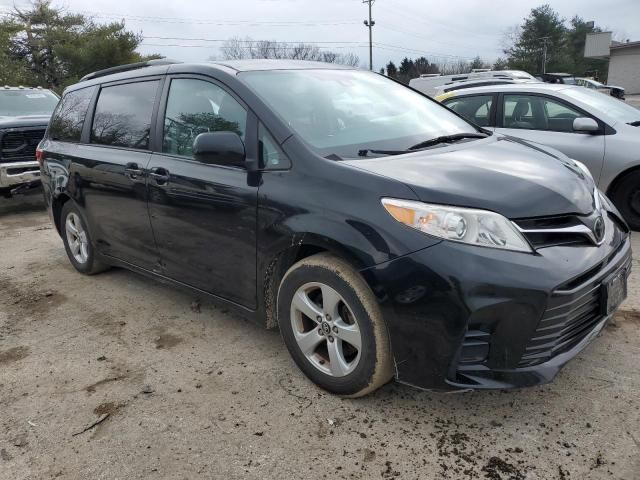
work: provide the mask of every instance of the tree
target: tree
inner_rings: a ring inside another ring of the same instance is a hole
[[[322,50],[316,45],[301,43],[295,44],[266,40],[260,40],[256,41],[247,36],[243,39],[236,37],[232,37],[224,42],[221,48],[222,55],[226,60],[251,58],[252,59],[288,59],[318,61],[328,63],[334,63],[355,66],[359,66],[359,58],[356,54],[350,53],[343,54],[330,51]]]
[[[506,63],[511,68],[525,70],[532,73],[543,72],[543,45],[547,43],[547,66],[546,71],[555,71],[571,73],[580,76],[587,76],[598,75],[603,79],[607,71],[607,60],[588,59],[584,58],[584,48],[587,34],[602,31],[591,22],[585,22],[580,16],[576,15],[565,26],[565,22],[548,4],[531,10],[530,14],[521,25],[508,30],[505,34],[503,42],[504,51],[507,56]],[[499,59],[501,64],[504,59]]]
[[[565,31],[564,20],[549,5],[546,4],[531,10],[530,14],[524,21],[514,44],[504,50],[509,58],[509,64],[515,68],[532,72],[541,72],[546,69],[543,65],[544,53],[544,47],[546,43],[546,55],[547,70],[558,70],[563,63]]]
[[[477,69],[483,69],[490,68],[490,65],[486,63],[482,60],[480,56],[476,56],[471,62],[469,66],[470,70]]]
[[[126,30],[123,22],[115,22],[104,25],[96,24],[91,18],[78,14],[66,13],[51,6],[51,0],[36,0],[29,9],[23,10],[17,7],[0,21],[0,41],[5,47],[0,58],[0,70],[5,74],[5,83],[13,83],[22,78],[28,79],[30,83],[46,86],[58,90],[69,84],[74,83],[82,76],[92,71],[159,57],[156,55],[144,57],[135,51],[142,41],[142,36]],[[9,74],[11,67],[15,67],[15,74]]]
[[[416,77],[415,65],[413,61],[406,56],[401,62],[398,70],[398,74],[397,79],[404,83],[408,84],[411,79]]]
[[[504,58],[499,57],[501,58],[496,59],[493,64],[492,67],[493,70],[505,70],[509,68],[509,66],[508,61]]]
[[[387,75],[388,76],[392,78],[397,78],[398,75],[398,71],[396,66],[393,61],[390,61],[387,65],[386,67]]]
[[[424,56],[414,59],[414,64],[415,72],[418,76],[423,74],[440,73],[437,65],[429,62]]]
[[[600,28],[595,26],[592,22],[586,22],[577,15],[570,20],[570,26],[566,32],[566,39],[565,44],[567,55],[567,64],[566,71],[572,72],[578,75],[586,75],[592,72],[602,80],[606,76],[607,70],[607,60],[589,59],[584,57],[584,52],[587,34],[592,33],[601,32]]]

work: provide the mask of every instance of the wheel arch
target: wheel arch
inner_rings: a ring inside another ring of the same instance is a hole
[[[619,185],[623,178],[630,174],[635,172],[640,171],[640,162],[639,164],[634,165],[619,173],[609,185],[606,193],[607,197],[611,198],[616,189]]]
[[[56,229],[61,236],[62,234],[62,222],[61,215],[64,205],[72,198],[64,193],[62,193],[53,198],[51,202],[52,215]]]
[[[313,233],[300,233],[293,236],[288,246],[277,250],[268,256],[268,260],[264,263],[263,274],[261,275],[262,283],[261,292],[265,326],[269,329],[277,328],[277,295],[282,278],[292,265],[305,258],[324,252],[328,252],[345,261],[357,271],[366,267],[360,259],[336,240]]]

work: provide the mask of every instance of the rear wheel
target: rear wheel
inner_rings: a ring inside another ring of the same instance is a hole
[[[82,215],[77,207],[69,200],[63,207],[61,214],[62,237],[68,257],[75,269],[84,274],[92,275],[105,270],[109,267],[96,258],[91,238]]]
[[[291,267],[282,280],[278,296],[278,317],[281,333],[287,347],[295,362],[308,378],[323,388],[333,393],[353,397],[363,396],[383,385],[391,379],[393,371],[387,330],[375,297],[360,275],[345,262],[326,253],[322,253],[302,260]]]
[[[622,179],[618,181],[616,186],[612,194],[612,201],[633,230],[640,230],[640,170],[636,170],[625,175]]]

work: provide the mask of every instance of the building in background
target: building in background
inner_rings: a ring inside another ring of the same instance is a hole
[[[613,85],[617,85],[625,89],[626,94],[640,94],[640,41],[621,43],[623,42],[612,41],[612,32],[595,33],[587,34],[586,39],[584,57],[589,58],[609,59],[607,83]]]

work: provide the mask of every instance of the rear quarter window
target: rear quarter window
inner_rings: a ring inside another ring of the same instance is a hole
[[[81,141],[81,135],[86,115],[95,87],[91,87],[73,91],[65,94],[54,112],[49,129],[49,137],[54,140],[77,142]]]
[[[102,87],[96,106],[91,133],[91,142],[104,145],[142,149],[148,149],[150,133],[152,112],[158,88],[159,81],[153,80]]]

